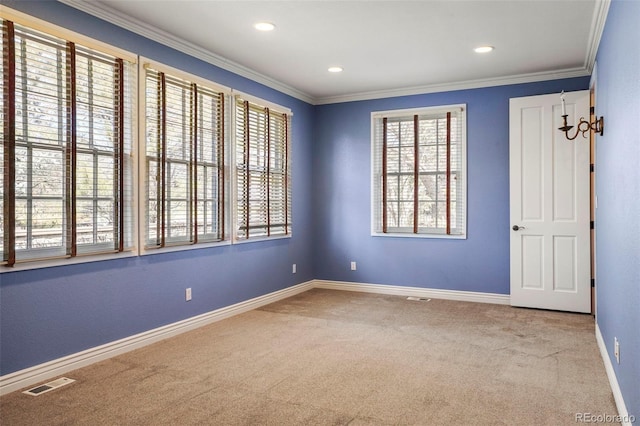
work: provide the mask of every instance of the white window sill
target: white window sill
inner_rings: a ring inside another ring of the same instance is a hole
[[[466,234],[460,235],[434,234],[420,233],[416,234],[412,233],[390,233],[372,232],[371,235],[375,237],[407,238],[430,239],[448,239],[463,240],[467,239]]]
[[[211,248],[231,245],[231,243],[228,239],[224,241],[210,242],[206,243],[175,245],[171,245],[160,248],[146,248],[141,251],[140,256],[154,255],[157,254],[178,252]]]
[[[0,274],[7,273],[30,270],[71,265],[113,260],[118,259],[136,257],[138,256],[137,251],[133,250],[119,253],[114,253],[86,255],[68,258],[61,258],[42,260],[25,261],[16,263],[14,266],[9,267],[4,265],[0,265]]]
[[[233,243],[234,245],[241,244],[245,244],[257,242],[271,241],[276,240],[286,239],[290,239],[292,236],[291,234],[287,234],[285,235],[272,236],[264,237],[256,237],[248,239],[234,239]]]

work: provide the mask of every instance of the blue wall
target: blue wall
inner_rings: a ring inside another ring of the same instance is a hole
[[[611,4],[597,56],[596,113],[605,117],[605,129],[603,137],[597,137],[596,170],[596,186],[598,201],[596,216],[596,262],[597,320],[627,406],[628,413],[640,420],[640,134],[637,129],[640,119],[640,2],[615,0]],[[621,362],[617,365],[613,352],[614,336],[619,339],[621,351]]]
[[[288,239],[152,255],[140,257],[0,274],[0,375],[6,374],[125,337],[310,280],[313,276],[311,252],[311,172],[310,168],[314,107],[269,88],[173,50],[56,2],[20,1],[2,1],[5,5],[72,30],[225,85],[291,108],[294,114],[292,131],[293,195],[293,237]],[[185,287],[192,287],[193,300],[187,303],[184,299]],[[292,263],[297,263],[298,274],[291,274]]]
[[[514,97],[587,89],[588,78],[544,82],[338,104],[315,107],[124,30],[53,1],[33,2],[3,0],[3,4],[125,49],[293,109],[294,237],[288,239],[0,274],[0,371],[3,375],[315,278],[508,294],[509,271],[508,99]],[[640,315],[640,224],[640,174],[640,141],[635,127],[640,117],[640,52],[639,41],[640,2],[613,0],[598,56],[598,113],[606,117],[606,133],[598,141],[597,174],[598,197],[597,226],[598,322],[611,356],[613,335],[622,342],[622,364],[613,363],[630,413],[640,417]],[[438,240],[371,237],[370,227],[370,111],[461,103],[468,104],[468,240]],[[183,300],[185,287],[193,288],[194,299],[188,303]],[[358,271],[349,271],[349,262],[358,261]],[[291,263],[298,263],[298,274],[291,275]]]
[[[314,149],[313,177],[315,222],[315,264],[316,278],[323,279],[455,290],[509,294],[509,98],[588,89],[589,77],[581,78],[364,101],[319,106],[317,110]],[[371,173],[370,136],[371,112],[384,110],[467,103],[468,226],[466,240],[371,237],[370,180]],[[357,261],[357,271],[350,271],[350,260]]]

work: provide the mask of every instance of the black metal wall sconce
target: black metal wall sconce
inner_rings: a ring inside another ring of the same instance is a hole
[[[591,130],[602,136],[604,129],[604,119],[601,115],[601,118],[595,117],[593,124],[581,117],[575,133],[571,138],[569,135],[569,131],[575,126],[569,125],[568,126],[565,102],[565,94],[563,90],[561,93],[562,110],[562,114],[564,125],[558,128],[560,131],[564,132],[567,140],[575,140],[579,133],[582,133],[583,138],[587,138],[586,133]]]

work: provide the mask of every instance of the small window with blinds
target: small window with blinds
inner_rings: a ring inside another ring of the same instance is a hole
[[[235,181],[236,189],[235,212],[235,241],[291,236],[291,180],[290,157],[290,129],[291,113],[287,110],[269,106],[259,101],[249,100],[242,96],[235,96]]]
[[[226,240],[225,213],[227,186],[225,174],[228,116],[229,91],[187,74],[161,65],[145,64],[145,123],[144,206],[145,245],[147,249],[218,242]]]
[[[2,72],[1,76],[2,104],[2,190],[0,221],[3,236],[0,246],[3,264],[11,266],[19,262],[93,254],[122,252],[132,249],[133,221],[133,168],[131,160],[135,65],[128,60],[85,46],[70,40],[32,29],[7,19],[2,19]]]
[[[466,105],[448,106],[372,113],[372,213],[372,235],[466,238]]]

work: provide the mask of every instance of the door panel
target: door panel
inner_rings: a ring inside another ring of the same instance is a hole
[[[522,262],[522,288],[527,289],[544,290],[544,241],[543,236],[535,235],[522,235],[521,241],[522,247],[522,258],[527,260]]]
[[[557,129],[562,125],[560,97],[556,94],[510,99],[510,192],[511,246],[511,305],[518,306],[580,312],[591,312],[590,274],[589,139],[581,136],[572,141],[567,140],[564,134]],[[576,127],[580,117],[589,117],[589,91],[566,93],[566,109],[570,123]]]
[[[526,159],[527,161],[520,161],[521,173],[521,178],[520,193],[522,196],[522,219],[529,221],[539,221],[543,219],[544,196],[543,163],[544,159],[543,144],[544,131],[543,130],[544,121],[542,108],[522,108],[522,126],[520,150],[521,150],[520,160]]]
[[[553,236],[554,244],[553,249],[554,255],[553,265],[554,267],[554,291],[577,292],[577,281],[576,270],[578,266],[577,257],[576,238],[572,236]]]

